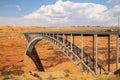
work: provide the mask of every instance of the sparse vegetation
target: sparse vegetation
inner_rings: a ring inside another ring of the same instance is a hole
[[[85,76],[81,76],[80,80],[119,80],[120,78],[120,76],[110,75],[99,75],[95,77],[96,76],[86,75]]]
[[[51,75],[53,74],[49,74],[49,78],[48,76],[47,80],[55,80],[55,78]]]
[[[60,67],[62,70],[67,67],[67,68],[67,69],[71,69],[71,72],[68,70],[64,70],[64,74],[62,73],[61,72],[62,76],[55,72],[55,73],[58,74],[57,78],[54,74],[50,73],[49,72],[47,76],[41,75],[43,74],[39,75],[37,73],[33,74],[37,76],[35,77],[28,75],[24,74],[17,76],[13,75],[10,73],[8,73],[12,75],[8,75],[7,71],[11,71],[16,70],[15,73],[18,72],[22,73],[20,72],[22,71],[23,73],[23,66],[20,65],[25,65],[28,64],[29,61],[26,61],[26,62],[26,64],[23,64],[23,62],[25,62],[23,59],[24,51],[26,47],[25,48],[26,42],[23,40],[25,39],[22,33],[20,32],[28,32],[37,31],[35,32],[41,31],[45,31],[44,29],[40,29],[33,27],[28,28],[28,27],[8,27],[1,27],[0,30],[1,31],[0,35],[1,40],[0,41],[1,44],[0,45],[1,49],[0,47],[1,54],[0,52],[1,59],[1,63],[5,63],[4,64],[0,64],[1,70],[2,70],[0,74],[2,77],[1,76],[0,80],[44,80],[44,78],[50,80],[59,80],[59,79],[63,80],[67,78],[67,80],[120,80],[120,77],[118,76],[113,76],[115,75],[110,76],[106,76],[102,75],[100,76],[94,77],[90,75],[80,75],[79,77],[75,77],[77,76],[76,74],[73,78],[74,73],[78,73],[76,72],[74,72],[76,68],[72,67],[75,65],[71,66],[70,63],[70,61],[65,57],[62,54],[59,50],[58,50],[57,52],[56,48],[54,47],[52,47],[48,52],[48,45],[51,46],[51,45],[49,42],[45,41],[44,40],[39,43],[38,43],[36,47],[39,47],[38,51],[40,54],[40,56],[44,52],[46,53],[45,56],[42,56],[43,61],[45,61],[45,63],[44,64],[49,71],[54,71],[54,70],[58,71]],[[63,26],[63,28],[46,28],[46,31],[55,31],[53,30],[60,31],[76,31],[74,30],[85,31],[87,29],[91,31],[105,31],[106,33],[107,29],[109,31],[120,31],[120,29],[118,28],[113,28],[113,30],[109,30],[111,29],[105,27],[105,30],[104,28],[96,27],[91,28],[87,27],[82,27],[66,28],[66,30]],[[106,57],[103,58],[103,56],[107,56],[107,52],[106,48],[108,47],[102,45],[103,44],[107,44],[107,38],[100,38],[99,40],[101,45],[100,46],[99,44],[100,50],[99,54],[102,54],[99,56],[100,62],[100,64],[104,64],[104,68],[107,61]],[[114,50],[113,51],[111,50],[111,61],[113,64],[113,65],[111,64],[111,69],[112,71],[115,63],[114,62],[115,59],[113,58],[117,55],[114,55],[114,51],[116,46],[115,45],[115,35],[112,35],[111,38],[112,43],[110,48]],[[85,51],[88,52],[90,51],[89,48],[91,49],[91,38],[85,36],[86,41],[87,41],[84,45],[84,46],[88,46],[88,49]],[[81,37],[75,37],[75,44],[79,44],[80,43],[76,41]],[[56,64],[57,64],[56,66],[50,66],[53,65],[53,61],[55,65]],[[30,66],[24,66],[28,69],[30,68],[28,67]],[[54,53],[52,51],[54,48],[55,50]],[[58,54],[53,54],[58,52],[60,53]],[[41,44],[43,45],[47,45],[45,46],[41,46]],[[59,62],[64,64],[58,64]],[[70,67],[65,66],[68,65],[68,63]],[[67,38],[69,39],[70,37],[68,36]],[[54,56],[50,57],[52,56],[50,55],[56,55]],[[11,65],[8,65],[8,63],[11,64]],[[35,69],[31,68],[29,69],[34,69],[33,70]],[[70,73],[73,73],[73,75],[71,74]],[[44,43],[48,42],[47,43],[47,44]],[[24,57],[25,59],[27,58],[25,57]],[[17,64],[15,63],[16,61],[17,63]],[[46,63],[50,62],[49,63],[49,64]],[[15,65],[12,65],[13,63]],[[52,67],[52,69],[48,69],[51,68]],[[6,76],[2,76],[4,75],[6,75]],[[16,54],[17,52],[17,56]],[[31,65],[30,67],[32,67]],[[57,58],[54,58],[55,57]]]
[[[38,73],[34,73],[31,75],[35,77],[39,79],[37,80],[42,80],[42,77],[37,74]]]
[[[39,76],[38,80],[39,78],[39,80],[43,80],[41,76]]]
[[[70,75],[70,71],[67,69],[64,70],[64,75],[65,77],[69,77]]]
[[[13,74],[9,75],[4,76],[2,80],[7,80],[11,79],[11,80],[15,78]]]
[[[21,77],[23,77],[23,78],[27,76],[24,74],[22,74]]]
[[[94,80],[104,80],[105,78],[104,79],[102,75],[97,75],[99,76],[94,77]]]
[[[14,74],[4,76],[4,77],[1,78],[3,79],[0,79],[1,80],[60,80],[58,79],[63,80],[67,80],[65,79],[70,80],[120,80],[120,76],[118,75],[102,75],[94,76],[85,74],[83,75],[77,75],[71,74],[71,77],[70,75],[70,71],[68,70],[64,70],[64,74],[65,72],[64,77],[59,76],[58,78],[58,76],[54,77],[52,77],[56,75],[52,74],[48,74],[48,78],[46,75],[46,77],[42,76],[43,77],[39,76],[40,75],[36,73],[32,73],[37,76],[36,77],[31,75],[32,76],[25,74],[17,76],[13,75]],[[62,72],[61,74],[63,74]]]
[[[2,80],[6,80],[10,79],[9,76],[4,76]]]

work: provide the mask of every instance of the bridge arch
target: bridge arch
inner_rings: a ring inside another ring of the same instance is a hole
[[[41,35],[40,37],[36,37],[29,42],[26,49],[26,54],[29,55],[31,55],[29,54],[33,51],[32,50],[37,43],[43,39],[43,37]]]
[[[39,71],[45,71],[42,64],[39,56],[36,50],[35,45],[42,40],[46,40],[51,43],[51,40],[50,42],[49,37],[37,36],[39,37],[34,37],[33,39],[28,42],[26,50],[26,55],[30,57],[32,59],[36,66]],[[57,45],[56,47],[58,48]]]

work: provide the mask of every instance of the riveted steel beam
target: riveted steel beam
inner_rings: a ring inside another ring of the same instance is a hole
[[[97,72],[98,64],[98,34],[95,34],[95,43],[96,47],[95,45],[96,49],[96,52],[95,55],[96,53],[95,58],[95,73],[98,74]]]
[[[84,50],[83,43],[84,45],[83,38],[83,34],[81,34],[81,58],[83,61],[83,54]],[[85,66],[81,66],[81,70],[83,73],[83,67]]]
[[[73,35],[71,33],[71,53],[73,50]]]
[[[116,70],[120,69],[119,68],[119,34],[116,34]]]
[[[92,52],[93,64],[93,69],[95,65],[94,66],[95,63],[94,58],[95,60],[94,55],[95,55],[94,51],[95,45],[94,46],[95,41],[94,38],[94,34],[92,37],[92,48],[93,46],[92,50],[93,48]]]
[[[63,34],[62,38],[63,36],[63,45],[65,45],[65,35]]]
[[[110,72],[110,34],[108,37],[108,72]]]

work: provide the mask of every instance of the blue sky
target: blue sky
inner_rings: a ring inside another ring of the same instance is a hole
[[[46,5],[55,3],[56,0],[0,0],[0,7],[1,5],[0,10],[1,10],[0,15],[1,16],[14,17],[15,16],[16,17],[23,16],[31,12],[36,10],[42,5]],[[21,11],[19,11],[16,7],[16,5],[19,5],[21,9]]]
[[[43,16],[41,17],[48,17],[48,15],[46,16],[41,13],[40,14],[41,10],[41,7],[44,5],[45,6],[44,9],[49,11],[50,10],[52,11],[51,7],[53,5],[55,7],[56,7],[55,4],[60,1],[61,1],[61,0],[57,1],[59,0],[0,0],[0,25],[31,25],[33,24],[28,24],[32,22],[30,21],[34,21],[33,25],[38,25],[49,26],[49,25],[51,26],[55,26],[59,23],[57,22],[51,21],[51,20],[47,18],[43,18],[42,20],[38,18],[39,19],[33,19],[36,17],[32,17],[32,19],[30,19],[31,15],[33,14],[33,15],[37,14],[37,16],[39,12],[39,17],[40,16],[43,15]],[[69,5],[71,1],[73,4],[74,5],[78,5],[75,3],[93,3],[90,5],[95,6],[92,8],[96,8],[97,4],[102,6],[100,8],[101,9],[106,7],[107,9],[104,9],[99,11],[97,11],[101,13],[98,14],[103,14],[100,11],[105,12],[105,11],[107,12],[104,14],[111,13],[113,12],[110,12],[111,9],[114,9],[114,6],[118,6],[119,8],[119,4],[114,3],[118,1],[119,3],[119,0],[114,0],[116,1],[112,0],[69,0],[69,3],[68,1],[67,3],[68,0],[62,0],[63,3],[60,4],[66,6],[67,5]],[[79,24],[74,20],[73,22],[75,23],[69,24],[72,25],[89,25],[93,23],[94,22],[88,22],[88,24],[80,24],[79,22]],[[71,19],[67,14],[65,15],[64,15],[66,19]],[[68,24],[66,20],[66,24],[60,23],[58,24],[63,26]],[[105,23],[102,22],[98,21],[98,25],[101,25]],[[76,18],[72,17],[72,19],[76,19],[77,20],[82,19],[84,19],[84,18]],[[75,9],[75,10],[78,9],[80,13],[79,7],[81,9],[80,5],[82,4],[79,4],[78,8]],[[20,21],[22,20],[25,21],[21,23],[19,22],[19,24],[18,24],[17,20]],[[16,20],[14,21],[10,23],[10,22],[8,23],[9,20]],[[62,7],[67,11],[71,10],[70,9],[66,10],[66,7]],[[90,21],[89,18],[85,18],[85,19],[87,22],[87,20]],[[117,13],[113,13],[114,14],[118,14],[119,16],[119,10]],[[39,20],[41,24],[38,24],[38,20]],[[48,19],[48,24],[44,24],[46,25],[43,24],[47,22]],[[47,9],[47,7],[49,4],[50,6]],[[98,9],[95,11],[99,10],[99,7],[98,5]],[[49,12],[45,11],[47,12],[45,13],[44,14],[49,13]],[[6,22],[1,20],[5,20],[6,18]],[[84,4],[82,5],[89,6],[85,4]],[[71,13],[73,14],[77,14],[78,13]],[[53,12],[51,12],[53,14],[55,13]],[[73,11],[74,12],[74,9],[72,9]],[[72,6],[71,4],[70,8]],[[97,13],[96,12],[94,13],[93,14]],[[54,15],[53,16],[57,15],[56,14]],[[98,15],[95,16],[98,17]],[[88,9],[87,7],[86,10]],[[62,12],[57,12],[60,13]],[[58,5],[57,7],[59,7]],[[108,10],[110,10],[108,11],[106,10]],[[38,13],[36,12],[38,11]],[[76,12],[78,12],[77,10]],[[27,15],[27,19],[26,17]],[[59,21],[61,21],[60,19]],[[84,23],[83,21],[82,23]],[[53,7],[52,8],[54,9]],[[55,20],[55,17],[54,18]],[[47,21],[44,21],[45,20]]]
[[[0,16],[13,17],[20,17],[25,15],[36,10],[41,6],[44,5],[53,4],[57,1],[55,0],[0,0],[0,7],[1,5],[0,9],[1,11],[0,12]],[[83,2],[97,3],[107,5],[109,7],[113,6],[111,5],[113,4],[109,4],[106,0],[69,0],[75,2],[80,2],[85,3]],[[20,12],[16,6],[17,5],[19,5],[21,9]],[[65,1],[67,0],[62,0]]]

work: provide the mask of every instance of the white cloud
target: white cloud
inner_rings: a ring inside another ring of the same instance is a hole
[[[43,20],[39,20],[35,19],[37,20],[32,19],[28,19],[15,17],[1,17],[0,15],[0,25],[8,25],[21,26],[47,26],[45,21]],[[49,22],[48,24],[50,24]]]
[[[109,3],[116,4],[120,4],[120,0],[108,0]]]
[[[104,20],[105,16],[104,14],[107,9],[107,7],[103,5],[99,4],[91,3],[75,3],[70,1],[66,1],[64,2],[60,0],[58,0],[55,4],[51,5],[42,6],[36,11],[29,14],[23,17],[29,19],[34,19],[43,20],[52,24],[58,24],[60,23],[64,25],[64,24],[79,25],[85,25],[89,24],[94,21],[98,21],[98,23],[101,22],[99,23],[106,21]]]
[[[108,13],[106,14],[108,14],[112,17],[116,17],[120,16],[120,5],[115,5],[115,6],[107,11]]]
[[[63,2],[62,0],[58,0],[55,4],[47,5],[45,5],[41,6],[38,10],[34,11],[33,12],[29,14],[24,16],[24,17],[19,19],[17,18],[11,19],[13,18],[6,18],[3,23],[2,20],[3,19],[5,18],[1,18],[0,20],[0,24],[4,24],[2,23],[9,24],[13,24],[17,25],[15,24],[21,25],[19,24],[24,25],[33,25],[50,26],[61,26],[78,25],[112,25],[110,26],[115,25],[117,25],[117,18],[120,14],[120,5],[117,5],[117,3],[114,7],[110,8],[107,8],[107,6],[99,4],[93,3],[76,3],[71,1],[67,1]],[[4,23],[7,22],[7,19],[9,23]],[[19,6],[18,7],[19,9]]]

